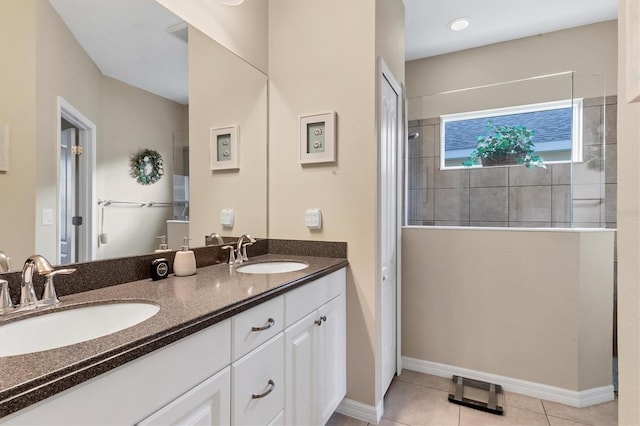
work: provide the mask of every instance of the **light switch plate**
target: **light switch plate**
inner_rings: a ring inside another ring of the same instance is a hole
[[[45,208],[43,209],[42,210],[42,225],[53,225],[54,223],[54,209]]]
[[[233,209],[226,208],[221,210],[220,218],[220,222],[223,227],[226,228],[232,228],[234,225],[235,214]]]
[[[322,229],[322,216],[320,208],[313,208],[307,210],[305,214],[305,224],[308,229]]]

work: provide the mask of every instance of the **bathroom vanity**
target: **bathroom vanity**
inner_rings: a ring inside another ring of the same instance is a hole
[[[308,263],[308,267],[299,271],[265,274],[246,274],[222,264],[200,268],[195,276],[170,278],[162,281],[143,280],[67,296],[62,301],[68,306],[128,300],[156,304],[161,308],[157,314],[136,326],[96,339],[47,351],[0,358],[0,420],[0,424],[187,424],[325,424],[346,393],[346,350],[345,305],[346,259],[286,255],[286,259]],[[283,259],[277,255],[263,255],[250,263]]]

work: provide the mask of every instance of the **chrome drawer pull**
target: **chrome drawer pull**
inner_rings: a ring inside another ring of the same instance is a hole
[[[275,320],[272,318],[268,318],[268,322],[267,325],[260,327],[252,327],[251,330],[253,332],[259,331],[263,331],[268,329],[275,325]]]
[[[269,388],[264,392],[260,394],[252,394],[252,399],[258,399],[263,398],[270,394],[274,389],[275,388],[275,384],[273,380],[269,379],[268,384]]]

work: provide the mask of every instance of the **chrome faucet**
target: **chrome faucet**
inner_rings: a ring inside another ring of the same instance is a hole
[[[67,275],[75,272],[77,270],[72,268],[64,269],[55,270],[45,275],[46,279],[44,290],[42,298],[38,303],[38,306],[57,305],[60,301],[57,296],[54,284],[53,279],[56,275]]]
[[[24,262],[22,274],[20,300],[20,304],[14,307],[11,301],[7,280],[0,280],[0,315],[25,310],[34,309],[41,306],[57,305],[60,301],[57,297],[53,281],[55,275],[70,274],[76,271],[76,269],[64,269],[54,270],[49,261],[41,255],[32,255]],[[35,271],[46,278],[44,291],[42,299],[38,300],[34,290],[33,278]]]
[[[229,258],[227,264],[231,267],[235,265],[236,264],[235,249],[232,245],[226,245],[221,247],[224,250],[229,250]]]
[[[246,247],[255,243],[257,241],[248,234],[244,234],[237,240],[237,263],[242,263],[249,260],[247,254]],[[245,242],[243,241],[248,240]]]
[[[53,268],[47,259],[40,255],[31,255],[25,262],[23,266],[22,275],[21,287],[20,304],[19,309],[31,309],[35,308],[38,301],[33,284],[33,276],[36,271],[41,275],[46,275],[54,272]]]
[[[14,307],[9,292],[8,281],[0,278],[0,315],[13,312]]]
[[[214,245],[214,239],[216,242],[216,244],[220,245],[224,244],[223,238],[222,238],[220,234],[216,233],[211,233],[211,234],[205,237],[205,245]]]
[[[0,251],[0,273],[3,272],[9,272],[10,270],[10,258],[2,251]]]

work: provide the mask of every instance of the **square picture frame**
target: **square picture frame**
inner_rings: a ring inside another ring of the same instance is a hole
[[[239,156],[238,125],[229,126],[210,129],[210,167],[212,171],[221,170],[228,170],[239,169]]]
[[[335,121],[336,115],[335,110],[323,113],[304,115],[299,116],[299,163],[306,164],[332,162],[336,162],[336,132]]]

